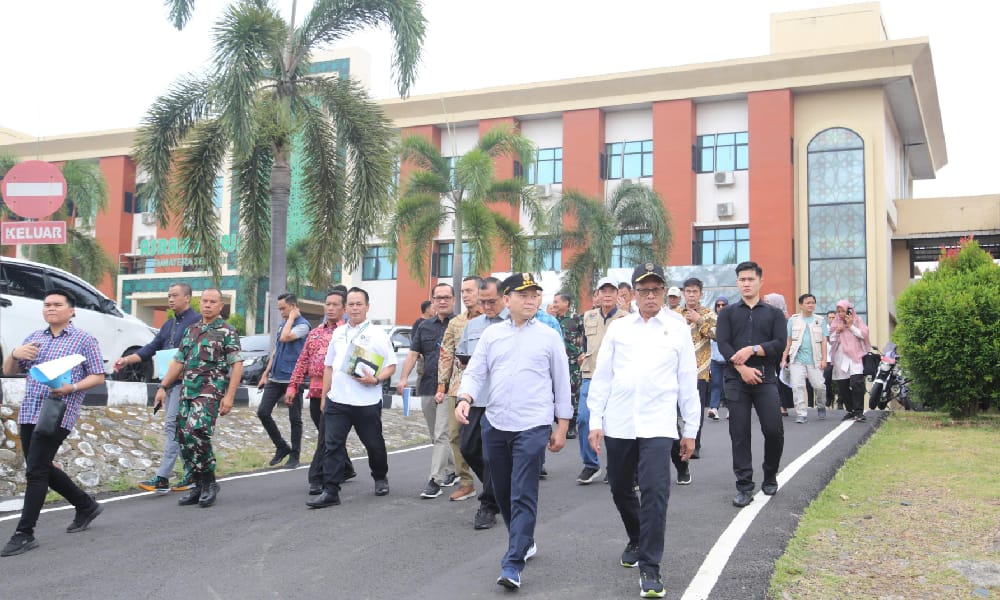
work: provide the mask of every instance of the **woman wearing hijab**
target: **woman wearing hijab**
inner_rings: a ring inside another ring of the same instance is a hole
[[[779,376],[777,385],[778,389],[782,416],[788,416],[788,409],[794,408],[794,396],[791,388],[782,381]],[[769,293],[764,296],[762,300],[765,303],[781,310],[787,320],[789,315],[786,302],[783,296],[779,293]],[[776,372],[781,373],[781,357],[779,356],[776,362]]]
[[[865,379],[862,359],[871,346],[868,327],[860,316],[856,314],[853,304],[845,299],[836,303],[836,315],[830,327],[830,354],[833,365],[833,379],[838,386],[838,393],[845,405],[847,412],[843,420],[865,421],[864,411]]]
[[[710,384],[710,405],[706,416],[717,421],[720,419],[718,412],[723,398],[724,389],[723,380],[726,361],[719,351],[716,340],[712,338],[711,343]],[[728,298],[721,296],[715,300],[714,307],[715,313],[717,314],[728,305]]]

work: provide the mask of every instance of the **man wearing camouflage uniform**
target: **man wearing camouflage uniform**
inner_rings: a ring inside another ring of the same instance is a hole
[[[177,435],[186,469],[194,475],[194,487],[178,501],[179,505],[195,505],[206,507],[214,505],[219,489],[214,477],[216,462],[211,443],[216,417],[230,413],[242,373],[242,359],[238,333],[219,316],[224,305],[221,291],[210,287],[202,293],[200,303],[201,321],[190,326],[186,331],[177,352],[159,386],[156,396],[157,402],[163,402],[167,389],[178,377],[182,377],[182,394],[179,409]]]
[[[573,414],[567,434],[567,439],[573,439],[577,437],[576,426],[582,375],[580,364],[580,358],[583,353],[583,338],[584,334],[582,318],[570,310],[572,297],[563,291],[555,295],[551,305],[555,315],[562,329],[564,343],[568,359],[571,390],[571,400],[573,408]]]

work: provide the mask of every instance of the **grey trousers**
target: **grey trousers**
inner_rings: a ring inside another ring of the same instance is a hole
[[[165,444],[161,464],[157,471],[157,476],[169,479],[174,470],[175,465],[180,453],[180,447],[176,435],[181,388],[181,384],[176,384],[167,391],[167,397],[164,409],[164,424]]]

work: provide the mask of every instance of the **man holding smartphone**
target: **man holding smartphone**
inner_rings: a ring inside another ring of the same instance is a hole
[[[191,285],[179,282],[170,285],[167,295],[167,306],[174,314],[159,330],[153,340],[132,354],[117,359],[112,367],[116,373],[129,364],[136,364],[143,360],[152,359],[157,352],[165,350],[176,350],[187,328],[200,320],[202,315],[190,308],[192,293]],[[176,383],[167,390],[165,402],[154,403],[154,414],[163,408],[165,412],[164,417],[164,449],[160,465],[153,477],[138,484],[139,489],[165,495],[171,491],[187,491],[192,485],[191,472],[186,472],[181,480],[171,488],[169,478],[173,472],[180,450],[176,434],[181,387]],[[160,373],[161,378],[166,374]]]

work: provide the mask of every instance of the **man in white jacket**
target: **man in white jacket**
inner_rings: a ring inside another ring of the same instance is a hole
[[[628,535],[628,542],[619,562],[624,567],[640,567],[640,597],[657,598],[666,595],[659,569],[664,547],[664,536],[670,481],[670,461],[666,460],[675,439],[680,438],[681,459],[687,461],[693,453],[700,420],[701,405],[697,387],[697,365],[690,329],[663,308],[666,281],[662,267],[650,262],[635,268],[632,279],[639,310],[612,323],[601,345],[587,401],[590,412],[589,443],[599,453],[602,445],[606,446],[610,489]],[[683,431],[679,434],[677,424],[678,408],[684,422]],[[636,472],[642,500],[640,504],[633,482]]]

